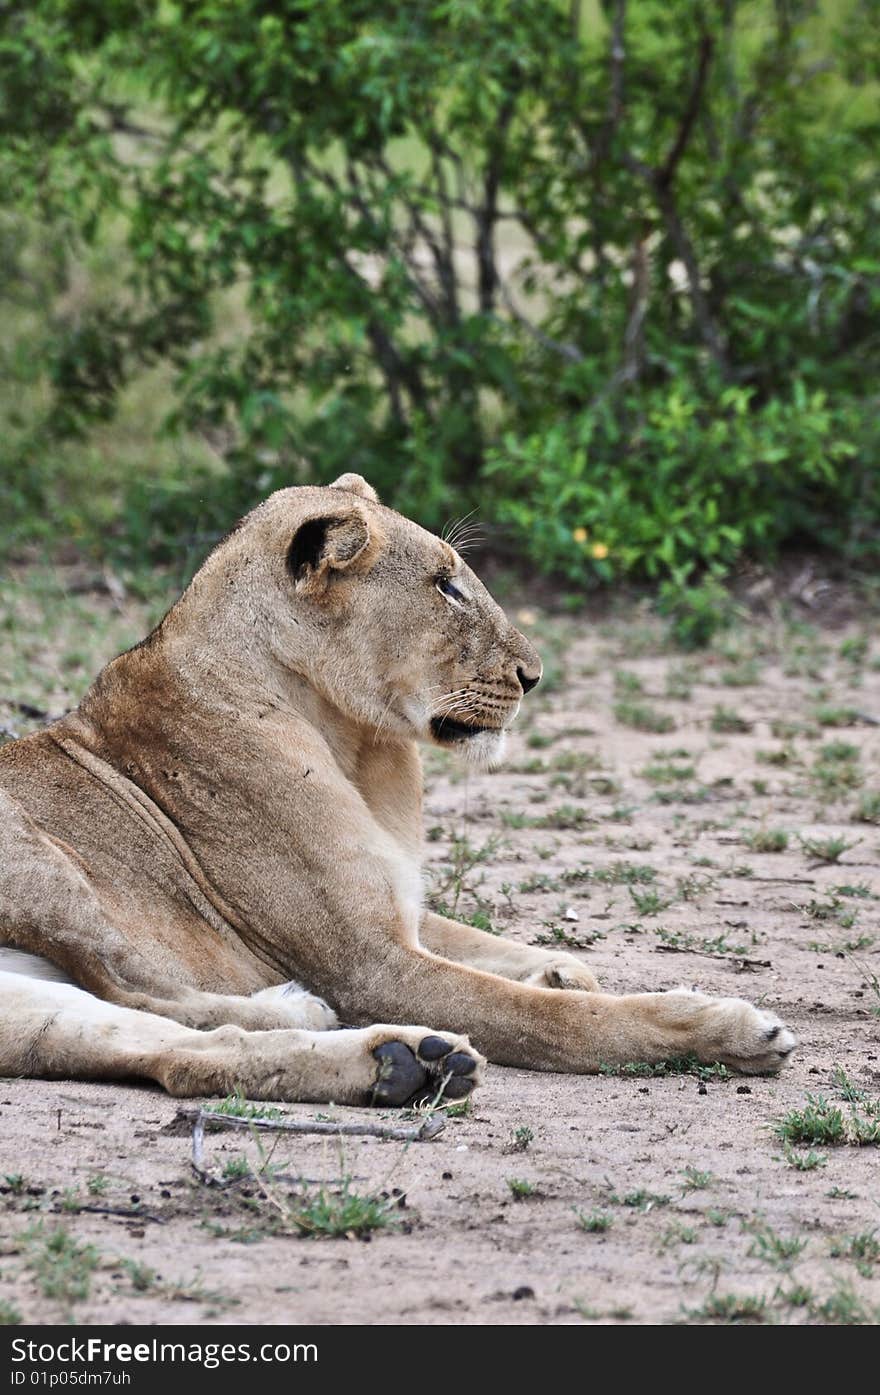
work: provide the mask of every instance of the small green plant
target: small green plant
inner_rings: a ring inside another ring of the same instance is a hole
[[[685,876],[676,878],[676,888],[677,898],[685,902],[696,901],[716,888],[716,879],[710,875],[693,872]]]
[[[813,714],[814,720],[821,726],[834,728],[849,727],[856,725],[859,720],[859,714],[856,708],[836,706],[820,705],[815,710]]]
[[[842,1099],[850,1103],[867,1104],[872,1103],[867,1092],[852,1081],[843,1067],[837,1065],[832,1072],[832,1083]]]
[[[575,933],[563,927],[553,923],[548,923],[545,929],[533,936],[530,943],[543,946],[552,945],[560,945],[576,949],[586,949],[591,947],[597,940],[605,938],[604,932],[597,930],[581,933]]]
[[[23,1174],[17,1173],[6,1174],[4,1179],[7,1186],[13,1195],[19,1196],[23,1194],[27,1185],[27,1180]]]
[[[829,1253],[832,1258],[845,1258],[854,1262],[859,1273],[866,1278],[872,1277],[874,1268],[880,1261],[880,1242],[875,1229],[873,1230],[835,1238],[831,1243]]]
[[[861,840],[857,839],[850,841],[841,835],[835,835],[822,838],[812,838],[799,835],[799,840],[807,856],[818,861],[832,864],[838,862],[843,853],[858,845]]]
[[[748,1223],[743,1227],[753,1237],[748,1255],[761,1259],[778,1267],[789,1268],[792,1262],[806,1247],[807,1239],[796,1236],[783,1236],[762,1222]]]
[[[700,1062],[695,1056],[687,1056],[654,1063],[642,1062],[631,1062],[620,1065],[599,1064],[599,1074],[610,1076],[642,1078],[663,1077],[677,1075],[691,1075],[702,1081],[728,1081],[734,1078],[726,1066],[720,1063],[713,1064]]]
[[[644,884],[653,882],[657,875],[656,870],[648,865],[622,861],[594,871],[586,869],[581,873],[566,874],[566,881],[586,878],[601,884],[622,885]]]
[[[757,1296],[712,1293],[700,1308],[687,1311],[687,1317],[698,1320],[708,1320],[725,1324],[764,1323],[768,1318],[766,1298]]]
[[[846,1134],[844,1118],[841,1110],[823,1097],[807,1094],[807,1105],[801,1110],[792,1110],[776,1124],[776,1135],[787,1144],[836,1144],[844,1141]]]
[[[802,1284],[793,1284],[789,1289],[785,1290],[778,1286],[773,1296],[781,1302],[792,1308],[811,1308],[815,1300],[813,1290]]]
[[[110,1179],[102,1174],[96,1174],[91,1176],[87,1180],[86,1185],[89,1195],[99,1197],[105,1195],[110,1185]]]
[[[127,1274],[134,1289],[138,1292],[145,1292],[151,1289],[156,1283],[156,1272],[149,1266],[143,1263],[126,1258],[121,1261],[121,1267]]]
[[[621,1199],[613,1195],[610,1200],[626,1207],[640,1211],[647,1212],[658,1207],[663,1207],[669,1204],[671,1200],[669,1195],[655,1193],[644,1188],[640,1188],[625,1194]]]
[[[795,763],[796,758],[792,747],[787,745],[780,748],[769,750],[762,750],[757,753],[757,759],[762,763],[777,767],[788,767]]]
[[[666,675],[665,692],[666,698],[682,701],[687,701],[691,699],[694,679],[689,667],[670,667]]]
[[[43,1295],[69,1306],[89,1296],[92,1275],[101,1258],[93,1245],[82,1244],[62,1225],[51,1230],[40,1221],[24,1232],[25,1250],[25,1265],[34,1275]]]
[[[871,1311],[849,1285],[843,1285],[838,1288],[823,1302],[814,1308],[814,1315],[831,1325],[875,1325],[880,1315]]]
[[[617,695],[624,697],[643,693],[643,683],[637,674],[624,670],[617,670],[614,675],[614,690]]]
[[[456,836],[452,839],[449,861],[435,873],[432,898],[439,913],[459,918],[459,903],[463,895],[471,895],[477,904],[477,910],[483,910],[479,890],[483,874],[474,875],[480,867],[492,858],[500,846],[500,838],[494,834],[480,845],[474,846],[466,836]]]
[[[282,1118],[282,1112],[275,1107],[258,1104],[248,1101],[240,1089],[236,1089],[234,1093],[215,1103],[210,1103],[204,1106],[205,1112],[247,1119],[258,1119],[277,1120]]]
[[[470,1096],[462,1100],[444,1107],[444,1117],[448,1119],[460,1119],[469,1117],[473,1112],[474,1106],[473,1101],[473,1097]]]
[[[537,1185],[525,1179],[517,1178],[507,1178],[507,1185],[514,1200],[517,1201],[523,1200],[536,1194],[537,1190]]]
[[[850,1102],[847,1116],[839,1106],[832,1104],[821,1096],[815,1097],[808,1094],[806,1108],[790,1112],[776,1126],[777,1135],[786,1143],[850,1144],[858,1146],[880,1146],[880,1100],[863,1095],[855,1102]]]
[[[819,759],[814,765],[811,774],[811,781],[821,795],[827,800],[840,798],[844,792],[860,787],[864,778],[857,764],[852,761],[824,760]]]
[[[864,791],[853,814],[854,821],[872,824],[880,824],[880,791]]]
[[[720,675],[721,683],[729,687],[745,687],[757,685],[760,678],[760,669],[755,659],[744,659],[723,670]]]
[[[841,659],[855,667],[859,667],[863,665],[867,657],[869,649],[869,640],[865,635],[849,637],[842,642],[838,651]]]
[[[693,1227],[684,1225],[678,1221],[666,1228],[661,1238],[659,1247],[661,1251],[675,1245],[681,1244],[690,1246],[696,1244],[699,1238],[697,1230]]]
[[[557,739],[557,734],[546,734],[535,731],[529,733],[526,739],[526,744],[533,749],[543,749],[553,744]]]
[[[579,1227],[588,1233],[606,1233],[613,1224],[613,1217],[606,1212],[595,1211],[588,1213],[575,1208],[575,1213]]]
[[[716,1179],[710,1171],[702,1171],[689,1164],[684,1170],[682,1187],[685,1193],[709,1188],[715,1183]]]
[[[838,740],[821,745],[819,752],[820,761],[839,763],[839,762],[850,763],[858,760],[860,755],[859,747],[852,743]]]
[[[724,933],[713,938],[697,936],[683,931],[671,931],[659,926],[654,932],[662,944],[673,950],[693,952],[699,954],[745,956],[748,951],[746,946],[741,944],[731,944]]]
[[[247,1158],[243,1156],[240,1156],[226,1161],[223,1167],[222,1175],[225,1180],[240,1180],[251,1176],[251,1168]]]
[[[722,705],[717,705],[714,710],[710,719],[710,727],[713,732],[720,734],[745,734],[751,732],[754,724],[734,711]]]
[[[512,1131],[508,1147],[508,1151],[513,1152],[525,1152],[530,1146],[534,1139],[534,1134],[531,1128],[525,1125],[521,1125]]]
[[[690,651],[706,648],[720,631],[729,627],[735,618],[736,611],[731,597],[723,583],[723,572],[709,571],[699,580],[692,579],[692,567],[685,565],[675,569],[672,575],[661,584],[657,605],[658,612],[666,619],[669,637],[679,648]]]
[[[675,720],[669,715],[661,712],[645,703],[629,700],[622,700],[615,703],[613,710],[615,720],[621,725],[649,733],[667,733],[675,730]]]
[[[0,1300],[0,1326],[17,1326],[21,1324],[23,1320],[21,1313],[14,1305],[5,1300]]]
[[[352,1189],[351,1179],[346,1178],[340,1189],[334,1190],[321,1186],[314,1194],[308,1195],[293,1205],[289,1219],[300,1234],[316,1238],[345,1237],[359,1238],[378,1230],[395,1227],[400,1223],[394,1213],[398,1205],[398,1201],[373,1194],[361,1195]]]
[[[679,763],[670,760],[658,758],[642,769],[641,776],[649,782],[657,784],[674,784],[693,779],[696,774],[696,766],[691,763]]]
[[[786,831],[779,829],[762,829],[746,835],[744,840],[751,851],[761,853],[781,853],[787,849],[789,842],[789,836]]]
[[[632,885],[627,889],[639,916],[653,916],[661,913],[672,904],[672,898],[665,897],[653,887],[645,890],[639,890]]]
[[[815,1170],[826,1165],[828,1156],[819,1153],[812,1149],[806,1152],[799,1152],[786,1142],[783,1151],[786,1162],[796,1170],[806,1172]]]

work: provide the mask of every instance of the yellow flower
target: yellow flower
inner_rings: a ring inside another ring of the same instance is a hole
[[[577,527],[572,532],[572,537],[574,541],[580,544],[586,543],[588,535],[587,530],[583,527]]]
[[[591,551],[592,558],[599,560],[606,558],[609,553],[608,545],[598,542],[593,544]]]

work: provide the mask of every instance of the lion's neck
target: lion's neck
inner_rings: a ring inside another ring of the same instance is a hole
[[[266,768],[268,773],[278,755],[267,734],[288,723],[292,743],[309,734],[323,743],[342,775],[356,788],[378,823],[394,837],[408,857],[419,858],[422,844],[422,771],[416,742],[377,736],[375,727],[351,718],[314,689],[305,676],[242,669],[240,665],[213,665],[210,674],[169,636],[158,633],[153,640],[118,658],[103,671],[81,705],[80,716],[96,735],[95,749],[121,770],[138,766],[138,755],[148,747],[152,764],[162,764],[162,751],[169,753],[175,766],[185,764],[190,745],[196,767],[201,765],[206,744],[211,744],[218,769],[238,762],[236,732],[246,727],[251,735],[265,725],[267,733]],[[222,746],[210,742],[205,733],[221,729],[227,734]]]

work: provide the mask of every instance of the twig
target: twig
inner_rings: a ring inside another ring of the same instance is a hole
[[[336,1136],[345,1135],[373,1136],[403,1142],[421,1142],[433,1140],[445,1128],[445,1120],[439,1115],[432,1115],[418,1126],[396,1127],[377,1124],[356,1124],[313,1121],[248,1119],[222,1114],[200,1108],[196,1110],[180,1109],[174,1122],[180,1120],[192,1123],[192,1166],[197,1175],[209,1185],[217,1185],[218,1179],[204,1165],[204,1136],[206,1123],[214,1127],[279,1132]]]
[[[659,185],[667,186],[671,183],[678,165],[687,147],[697,117],[699,113],[705,86],[714,50],[714,40],[712,36],[704,33],[700,41],[697,65],[689,96],[680,122],[678,132],[665,161],[660,169],[656,171],[655,177]]]
[[[544,348],[574,363],[584,362],[584,356],[575,345],[558,340],[546,334],[526,316],[514,301],[509,286],[502,280],[498,280],[497,287],[506,307],[513,318]]]
[[[753,876],[748,880],[763,883],[781,883],[811,885],[815,885],[815,879],[811,878],[789,877]]]
[[[76,1205],[76,1214],[84,1212],[103,1215],[123,1217],[129,1219],[159,1224],[166,1224],[165,1218],[133,1208],[119,1208],[86,1204]]]

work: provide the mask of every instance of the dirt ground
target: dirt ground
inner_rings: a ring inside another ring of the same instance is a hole
[[[690,985],[767,1004],[794,1027],[801,1046],[780,1079],[727,1077],[719,1070],[562,1077],[493,1067],[471,1106],[430,1143],[284,1136],[258,1180],[273,1143],[226,1132],[206,1136],[206,1162],[225,1185],[208,1187],[191,1171],[189,1129],[171,1126],[179,1106],[154,1088],[0,1080],[0,1320],[10,1322],[479,1324],[836,1323],[876,1322],[880,1313],[880,1221],[877,1147],[865,1142],[787,1141],[776,1130],[815,1096],[848,1137],[880,1120],[880,648],[873,616],[831,628],[796,604],[772,603],[694,658],[674,651],[643,607],[598,622],[512,607],[547,659],[547,681],[529,700],[504,770],[466,776],[440,751],[427,754],[427,849],[433,902],[508,937],[570,944],[612,992]],[[115,591],[71,590],[71,574],[37,572],[8,581],[0,598],[0,725],[21,733],[40,721],[15,703],[57,714],[78,695],[100,660],[142,633],[148,609]],[[302,1235],[296,1220],[335,1203],[342,1186],[390,1223],[361,1238]],[[366,1110],[282,1106],[283,1117],[366,1120]]]

